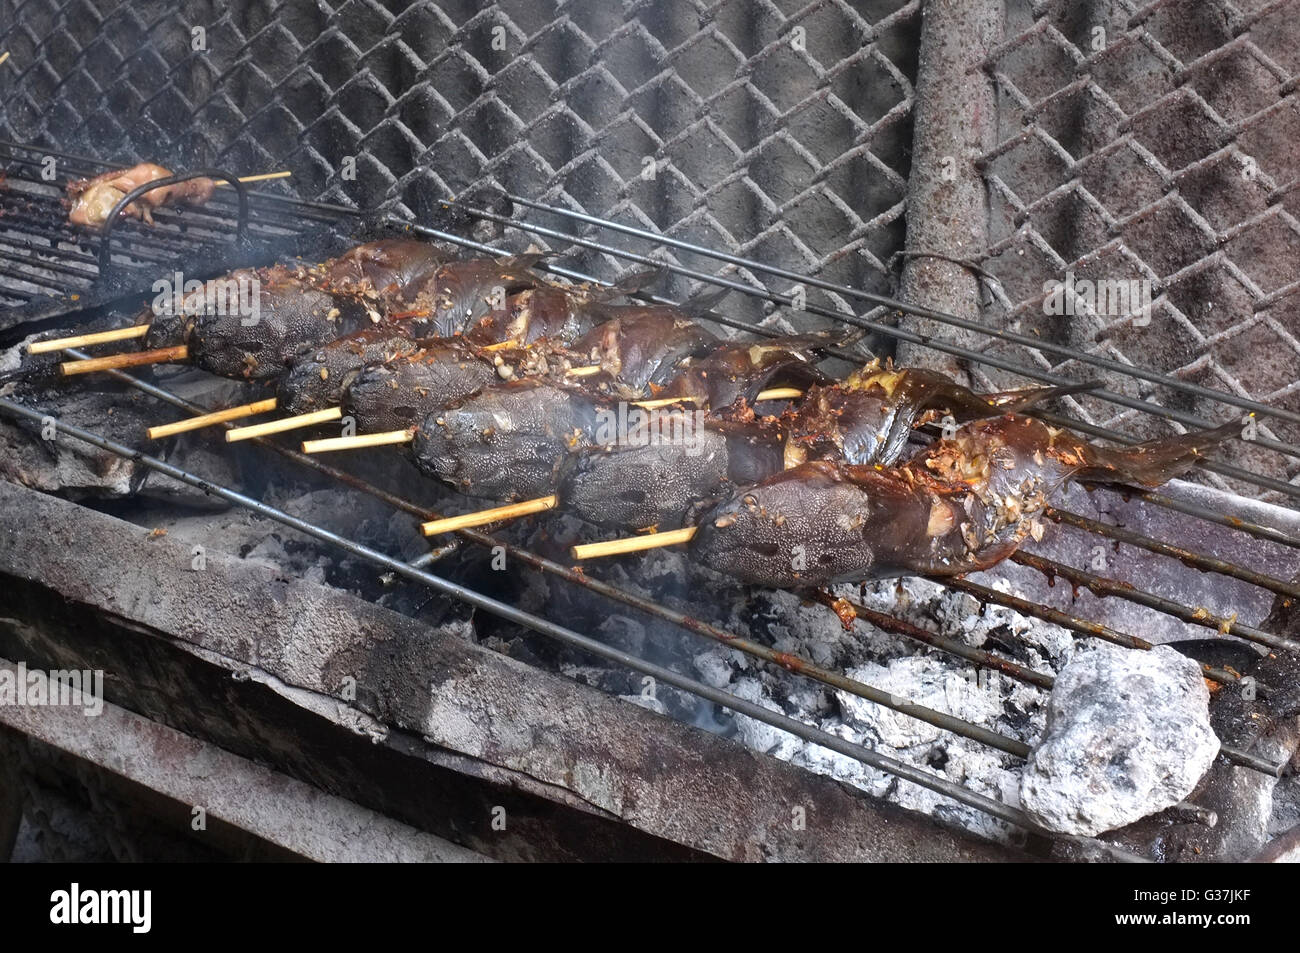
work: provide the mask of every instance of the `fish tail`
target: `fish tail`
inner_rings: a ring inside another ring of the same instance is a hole
[[[1022,413],[1026,410],[1040,405],[1054,399],[1074,394],[1093,391],[1102,385],[1098,380],[1065,385],[1028,388],[1015,390],[987,393],[982,396],[1001,413]]]
[[[1233,421],[1218,427],[1150,441],[1123,448],[1107,448],[1091,446],[1087,464],[1076,474],[1077,478],[1136,484],[1151,487],[1158,486],[1187,472],[1204,458],[1205,453],[1229,439],[1242,436],[1242,422]]]

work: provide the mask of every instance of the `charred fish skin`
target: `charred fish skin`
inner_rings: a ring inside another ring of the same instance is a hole
[[[1236,424],[1120,449],[1102,448],[1031,418],[1008,415],[969,423],[903,466],[891,468],[813,461],[785,471],[733,495],[700,518],[691,551],[704,565],[750,583],[784,587],[819,586],[906,574],[944,576],[989,568],[1015,551],[1029,536],[1041,536],[1039,519],[1053,492],[1070,478],[1157,486],[1187,471],[1214,445],[1240,432]]]
[[[276,289],[280,297],[298,291],[304,294],[352,297],[355,301],[353,307],[373,310],[376,316],[389,309],[401,306],[430,275],[451,258],[451,252],[430,243],[406,240],[386,240],[358,245],[332,260],[313,266],[279,264],[260,268],[242,268],[204,282],[202,288],[182,295],[179,308],[170,297],[138,315],[135,323],[151,325],[141,347],[152,349],[189,344],[198,319],[212,310],[211,303],[238,301],[263,285]]]
[[[592,306],[590,295],[579,290],[542,284],[510,295],[504,312],[493,312],[479,319],[465,336],[475,344],[485,345],[512,341],[520,345],[529,345],[541,341],[571,342],[597,325],[600,319],[600,311]]]
[[[190,345],[193,362],[203,369],[220,376],[258,380],[279,376],[294,359],[320,345],[378,323],[379,313],[353,296],[333,295],[304,285],[294,275],[272,274],[269,281],[262,281],[257,292],[258,307],[255,315],[221,313],[201,315],[194,323]]]
[[[871,467],[850,467],[819,459],[801,465],[740,491],[701,517],[692,545],[693,556],[705,566],[751,584],[783,588],[812,588],[913,574],[950,575],[988,567],[1010,554],[1025,538],[1046,501],[1030,504],[1012,520],[1000,519],[998,505],[984,502],[961,487],[909,479],[907,474]]]
[[[322,290],[357,294],[371,297],[393,306],[411,301],[422,287],[440,268],[456,259],[452,250],[427,242],[405,239],[385,239],[356,246],[316,270],[316,277]]]
[[[595,446],[570,453],[560,466],[556,488],[559,507],[593,525],[630,531],[656,527],[676,527],[685,524],[688,515],[728,494],[736,486],[755,482],[781,469],[781,449],[778,439],[724,433],[707,424],[697,429],[688,441],[674,439],[670,424],[661,426],[660,440],[641,446]]]
[[[416,431],[412,449],[419,468],[466,495],[508,502],[530,499],[553,493],[557,469],[568,452],[591,444],[598,417],[595,403],[584,396],[547,384],[529,381],[489,388],[451,408],[430,413]]]
[[[527,254],[500,259],[476,259],[449,262],[437,268],[421,287],[411,303],[411,310],[420,313],[411,319],[416,325],[416,334],[426,337],[450,337],[466,333],[484,319],[499,313],[503,316],[510,296],[541,285],[543,280],[531,269],[545,256],[541,254]]]
[[[657,442],[635,447],[600,446],[585,448],[566,455],[559,468],[556,487],[560,507],[592,525],[629,530],[681,525],[687,513],[700,501],[718,497],[729,486],[727,442],[722,434],[706,429],[696,435],[690,452],[679,443]]]
[[[499,378],[493,365],[477,356],[470,348],[454,340],[425,341],[418,350],[381,363],[367,364],[349,381],[342,395],[343,413],[354,418],[360,432],[383,432],[415,428],[432,412],[455,404],[498,382]]]
[[[814,386],[807,391],[803,401],[787,415],[786,464],[792,467],[809,460],[828,459],[842,459],[849,463],[867,464],[885,461],[884,449],[892,415],[887,404],[876,395],[833,386]]]
[[[828,383],[828,378],[816,367],[822,358],[819,349],[838,343],[842,336],[799,335],[772,339],[761,342],[725,342],[698,358],[688,358],[678,376],[665,388],[664,396],[697,396],[707,400],[710,407],[719,408],[731,406],[741,400],[753,405],[758,393],[772,386],[796,386],[802,389],[818,384]]]
[[[178,302],[174,292],[162,292],[155,298],[150,307],[138,314],[135,324],[149,324],[149,331],[142,340],[142,348],[149,349],[189,345],[195,324],[203,315],[220,310],[237,312],[242,301],[248,300],[252,290],[264,284],[286,287],[297,281],[296,270],[280,265],[259,268],[242,268],[204,282],[199,289],[181,294]]]
[[[850,465],[895,465],[907,452],[909,437],[916,426],[940,415],[951,415],[955,423],[1000,416],[1013,408],[1022,410],[1058,396],[1093,388],[1093,384],[1038,388],[984,395],[977,393],[933,371],[917,368],[883,369],[876,360],[840,383],[810,388],[804,401],[787,414],[787,464],[793,466],[810,459],[841,459]]]
[[[295,359],[288,372],[281,377],[277,393],[277,407],[282,411],[295,415],[338,405],[348,387],[366,365],[388,362],[416,352],[421,344],[410,336],[400,323],[367,328],[326,344]]]
[[[572,349],[582,359],[601,366],[609,376],[616,379],[631,393],[639,395],[664,387],[679,375],[686,361],[704,354],[717,345],[717,338],[687,318],[684,312],[668,306],[621,305],[596,308],[606,319],[574,342]]]
[[[861,490],[842,478],[834,464],[816,461],[774,475],[761,483],[740,490],[702,515],[690,547],[693,558],[704,566],[750,584],[781,588],[795,588],[824,585],[838,579],[857,578],[877,564],[874,538],[880,513],[888,512],[883,505],[878,510]]]

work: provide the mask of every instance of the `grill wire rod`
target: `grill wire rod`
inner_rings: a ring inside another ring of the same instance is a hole
[[[572,630],[414,566],[138,450],[82,428],[54,419],[57,431],[131,461],[355,555],[389,571],[472,606],[586,652],[628,668],[706,700],[788,732],[797,737],[929,789],[1036,834],[1059,840],[1066,840],[1099,849],[1117,862],[1150,862],[1122,848],[1095,839],[1063,835],[1040,827],[1019,809],[987,797],[948,780],[840,738],[809,725],[590,638]],[[0,409],[11,416],[42,424],[48,415],[0,397]]]

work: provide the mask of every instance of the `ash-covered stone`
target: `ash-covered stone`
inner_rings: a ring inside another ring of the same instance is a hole
[[[1178,803],[1190,794],[1218,754],[1220,743],[1211,728],[1208,714],[1209,692],[1197,663],[1166,646],[1139,652],[1092,640],[1079,646],[1059,674],[1049,702],[1046,732],[1032,753],[1021,783],[1021,804],[1031,817],[1051,830],[1089,836],[1120,827]]]
[[[928,649],[860,620],[847,632],[831,612],[792,593],[749,589],[733,601],[728,590],[715,584],[720,625],[786,652],[805,657],[876,687],[1028,743],[1043,730],[1047,692],[987,670],[976,671],[967,661]],[[759,663],[733,648],[717,645],[693,655],[695,674],[703,681],[817,727],[833,735],[917,767],[996,800],[1016,804],[1023,761],[1000,750],[907,717],[848,692],[840,692]],[[921,578],[875,582],[859,594],[862,603],[968,644],[1018,640],[1023,650],[1019,661],[1050,674],[1074,646],[1064,629],[991,605],[982,612],[961,594]],[[881,798],[1005,843],[1017,840],[1018,830],[981,811],[739,714],[724,723],[744,744],[852,785]],[[859,598],[858,590],[845,587],[845,594]]]

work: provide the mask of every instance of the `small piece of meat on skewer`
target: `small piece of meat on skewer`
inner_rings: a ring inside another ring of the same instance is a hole
[[[455,339],[434,339],[417,351],[380,363],[369,364],[356,373],[342,393],[343,413],[356,419],[359,432],[370,433],[410,429],[420,424],[430,413],[458,402],[500,381],[496,369],[462,341]]]
[[[965,424],[952,439],[941,440],[904,466],[891,468],[812,461],[739,491],[704,514],[692,542],[692,555],[703,564],[747,583],[782,588],[814,587],[902,575],[952,575],[988,568],[1013,553],[1027,537],[1041,532],[1039,519],[1051,495],[1069,478],[1157,486],[1187,471],[1209,449],[1241,431],[1239,423],[1121,449],[1102,448],[1031,418],[1008,415]]]
[[[430,413],[416,431],[412,449],[419,468],[465,493],[508,502],[534,498],[552,492],[556,470],[567,452],[590,444],[597,425],[597,405],[587,397],[543,383],[527,381],[487,389],[454,407]]]
[[[173,173],[165,168],[151,163],[141,163],[128,169],[110,171],[89,179],[74,180],[65,187],[71,206],[68,218],[72,224],[87,226],[102,226],[117,203],[131,191],[150,182],[170,177]],[[201,206],[210,199],[215,189],[215,182],[208,178],[196,178],[158,188],[145,193],[124,210],[123,214],[153,224],[152,210],[163,205],[183,203]]]

